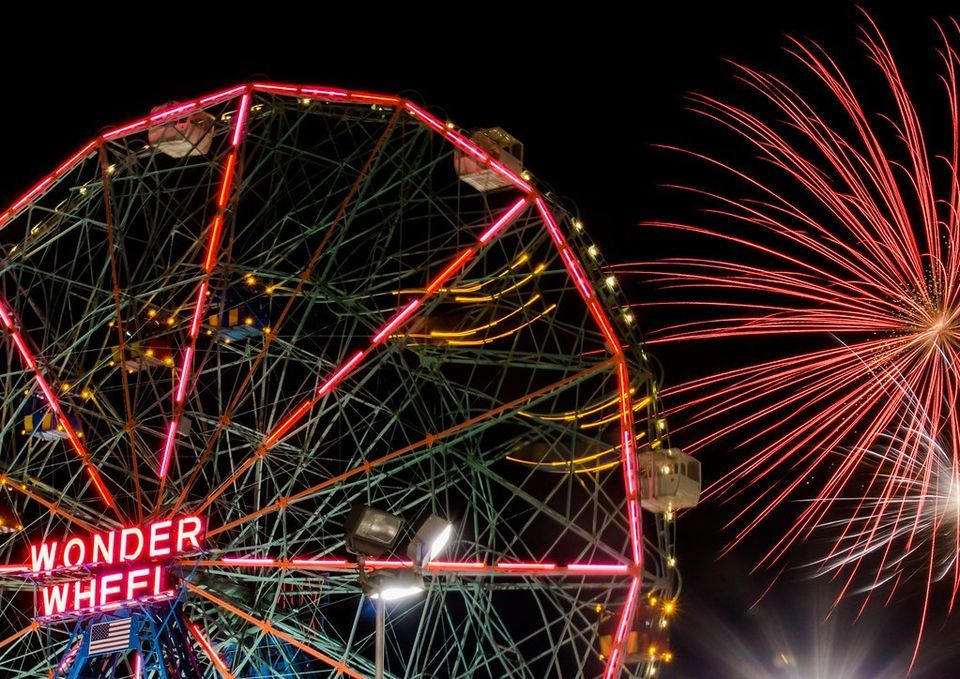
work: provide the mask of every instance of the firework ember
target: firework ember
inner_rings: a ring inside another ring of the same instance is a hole
[[[789,50],[817,82],[809,100],[796,87],[773,75],[741,66],[737,74],[759,98],[759,110],[773,110],[772,116],[706,96],[694,96],[692,108],[744,138],[765,169],[759,173],[704,154],[691,154],[730,174],[745,188],[743,198],[689,189],[715,205],[704,224],[655,223],[710,242],[720,258],[687,257],[625,267],[671,291],[670,303],[687,319],[667,327],[655,341],[687,344],[710,340],[740,341],[745,364],[691,380],[668,395],[695,429],[707,432],[692,449],[735,445],[747,454],[708,491],[711,496],[737,500],[732,547],[776,513],[793,511],[789,527],[762,558],[761,565],[775,565],[818,528],[831,527],[835,541],[824,563],[840,584],[840,596],[858,589],[898,588],[917,569],[916,550],[925,550],[920,569],[924,575],[923,620],[927,617],[933,582],[948,580],[951,609],[959,587],[957,504],[943,482],[956,477],[960,421],[956,409],[960,339],[960,209],[957,23],[940,31],[948,133],[946,147],[934,150],[884,37],[869,18],[861,40],[882,79],[889,108],[878,113],[860,95],[870,87],[845,75],[831,57],[814,43],[792,40]]]

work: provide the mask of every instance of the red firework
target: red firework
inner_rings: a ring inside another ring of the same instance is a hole
[[[707,495],[742,501],[731,523],[737,527],[733,547],[789,500],[804,500],[788,529],[761,559],[761,565],[774,565],[818,527],[832,526],[835,540],[825,562],[841,583],[840,596],[866,577],[870,593],[886,585],[892,594],[906,578],[920,572],[924,577],[924,601],[918,646],[934,581],[945,579],[951,583],[950,610],[957,599],[960,577],[956,557],[960,549],[960,504],[937,490],[945,475],[957,478],[960,419],[956,410],[960,340],[960,180],[958,170],[958,23],[940,29],[950,142],[942,156],[930,152],[920,118],[885,40],[870,18],[860,39],[892,99],[885,115],[868,111],[854,86],[830,56],[815,43],[793,39],[788,50],[827,92],[814,102],[774,75],[738,65],[738,75],[774,114],[768,117],[711,97],[693,96],[694,109],[744,138],[768,169],[758,174],[702,154],[696,156],[732,174],[746,189],[747,197],[735,198],[689,189],[715,202],[709,226],[662,222],[653,224],[711,240],[728,258],[672,258],[647,266],[625,266],[676,292],[667,304],[698,311],[695,319],[667,327],[654,341],[676,343],[735,338],[748,356],[765,340],[775,356],[689,381],[668,394],[689,423],[709,431],[693,448],[724,442],[737,444],[748,455],[710,488]]]

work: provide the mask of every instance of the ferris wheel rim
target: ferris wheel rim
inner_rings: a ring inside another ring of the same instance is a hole
[[[473,155],[521,192],[521,198],[500,218],[491,223],[479,237],[477,249],[496,238],[519,211],[529,208],[537,211],[590,315],[607,341],[608,363],[617,375],[622,423],[621,463],[627,500],[627,520],[632,548],[632,564],[551,564],[528,564],[497,563],[489,566],[513,572],[527,570],[524,574],[531,576],[556,569],[562,572],[583,574],[593,568],[595,573],[623,575],[629,578],[628,595],[617,628],[614,647],[604,673],[605,677],[617,676],[621,665],[623,649],[643,583],[643,537],[637,483],[637,462],[633,431],[631,399],[631,378],[623,346],[581,263],[555,219],[549,203],[528,181],[500,164],[467,137],[409,100],[386,95],[332,88],[254,82],[236,86],[159,111],[126,124],[110,128],[84,146],[14,202],[0,216],[0,230],[24,208],[57,184],[58,180],[105,143],[142,132],[152,125],[180,118],[202,107],[239,98],[247,103],[252,92],[261,92],[278,96],[324,98],[332,102],[365,105],[395,106],[438,134],[458,150]],[[374,335],[374,345],[415,314],[416,308],[406,305]],[[477,251],[470,247],[450,264],[427,288],[438,287]],[[16,337],[17,327],[6,299],[0,298],[0,319],[7,331]],[[342,376],[364,357],[355,353],[347,362],[336,367],[331,378]],[[239,115],[231,138],[234,146],[241,144],[245,130]],[[37,380],[52,406],[58,399],[48,386],[44,389],[42,373],[35,368]],[[33,359],[29,349],[14,340],[22,360],[28,367]],[[177,392],[187,389],[187,377],[181,377]],[[282,432],[274,438],[269,436],[266,443],[273,444],[282,438]],[[225,180],[221,195],[229,194],[229,182]],[[326,382],[329,386],[322,396],[335,386],[335,382]],[[104,498],[107,506],[115,509],[115,504]],[[168,447],[175,432],[167,434]],[[87,464],[87,458],[80,452],[80,459]],[[212,237],[210,251],[216,248]],[[207,501],[199,511],[210,507]],[[241,102],[241,111],[248,107]],[[276,564],[284,565],[283,557]]]

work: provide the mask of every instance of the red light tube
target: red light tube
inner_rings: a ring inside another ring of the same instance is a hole
[[[182,404],[184,400],[189,377],[192,367],[193,354],[194,350],[194,345],[192,344],[187,347],[185,351],[182,370],[179,379],[175,400],[176,404]]]
[[[631,583],[613,641],[613,648],[604,672],[603,679],[613,679],[619,675],[619,671],[622,664],[623,645],[628,633],[631,629],[641,582],[639,578],[634,578]]]
[[[365,351],[358,351],[317,389],[317,396],[322,397],[329,393],[335,386],[341,382],[365,355]]]
[[[544,199],[538,195],[535,199],[535,203],[543,221],[547,228],[557,248],[561,250],[567,246],[567,242],[560,231],[558,226]]]
[[[596,574],[628,574],[629,566],[625,564],[601,564],[579,563],[575,563],[567,565],[567,570],[573,573]]]
[[[377,345],[391,333],[408,318],[420,306],[420,299],[415,299],[407,303],[400,311],[396,313],[392,319],[385,324],[382,328],[374,337],[372,341],[372,345]]]
[[[356,566],[345,560],[325,559],[293,559],[289,562],[295,567],[325,569],[329,568],[334,569],[348,569]]]
[[[269,558],[247,557],[223,557],[222,562],[227,565],[234,565],[258,567],[273,566],[279,564],[276,560]]]
[[[70,170],[73,166],[92,152],[98,144],[97,140],[95,140],[90,142],[83,147],[54,170],[53,175],[55,176],[59,176]]]
[[[517,562],[498,562],[495,567],[500,570],[510,571],[517,570],[542,571],[550,571],[558,569],[556,563],[549,563],[533,562],[529,563]]]
[[[198,337],[205,303],[204,305],[209,284],[206,278],[201,284],[197,297],[197,302],[195,306],[190,329],[190,338],[195,339]]]
[[[437,276],[430,282],[426,288],[426,294],[430,295],[434,293],[466,263],[473,255],[476,251],[474,247],[469,247],[457,256],[457,258],[452,262]]]
[[[516,217],[519,212],[526,206],[528,199],[524,197],[515,202],[507,211],[484,231],[479,238],[480,244],[485,244],[491,239],[506,225]]]
[[[588,302],[594,297],[593,291],[586,279],[586,277],[578,265],[572,253],[568,247],[564,247],[560,250],[560,254],[565,266],[573,279],[578,291],[583,299]]]
[[[203,106],[229,99],[247,89],[247,85],[239,85],[213,94],[199,100],[199,104]]]
[[[263,446],[265,448],[270,448],[293,427],[304,413],[312,407],[313,403],[313,399],[307,399],[301,403],[298,407],[285,418],[281,422],[265,440]]]
[[[168,471],[174,445],[174,441],[177,429],[177,420],[171,420],[168,424],[168,429],[161,462],[159,473],[160,478],[164,478]]]
[[[228,197],[229,191],[232,185],[236,159],[236,151],[230,153],[227,157],[225,165],[224,176],[221,183],[221,189],[216,204],[219,209],[223,209],[226,205]],[[239,127],[235,130],[240,131]]]
[[[189,622],[188,627],[200,646],[222,676],[229,679],[234,679],[234,675],[230,673],[226,665],[217,653],[198,626],[194,622]]]
[[[420,107],[407,100],[405,103],[405,107],[410,113],[436,131],[441,133],[445,133],[446,129],[443,123],[437,118]]]
[[[236,124],[235,124],[231,143],[234,148],[238,146],[245,130],[246,121],[249,115],[250,107],[250,95],[249,91],[245,91],[240,101]]]

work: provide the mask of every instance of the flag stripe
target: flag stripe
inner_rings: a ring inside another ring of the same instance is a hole
[[[127,650],[130,646],[131,618],[127,618],[106,622],[94,624],[90,631],[89,654],[92,655]]]

